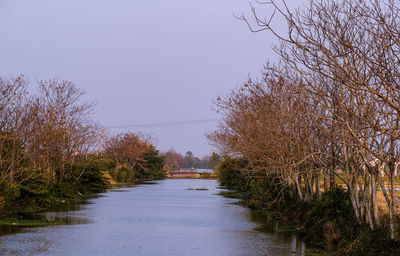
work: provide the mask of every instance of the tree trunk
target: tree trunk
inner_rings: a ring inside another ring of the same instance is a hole
[[[376,178],[376,174],[374,171],[371,176],[371,188],[372,198],[373,216],[376,227],[380,227],[379,209],[378,208],[377,197]]]
[[[297,191],[298,193],[299,199],[303,201],[303,196],[301,186],[301,175],[298,176],[298,177],[294,179],[294,180],[296,184]]]
[[[319,170],[315,177],[315,183],[316,193],[319,197],[321,195],[320,186],[320,175]]]
[[[328,179],[327,177],[328,173],[327,171],[329,170],[324,170],[323,180],[324,184],[324,192],[327,192],[328,190]]]
[[[390,179],[391,183],[390,194],[390,205],[389,210],[390,210],[389,214],[390,224],[390,237],[393,239],[395,239],[395,223],[394,225],[395,217],[395,213],[396,209],[395,204],[395,190],[396,188],[394,170],[393,172],[394,166],[392,163],[390,166]]]

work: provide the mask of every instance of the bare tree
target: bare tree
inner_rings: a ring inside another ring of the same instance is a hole
[[[396,213],[396,187],[395,180],[396,170],[395,166],[399,159],[398,150],[399,139],[398,135],[399,101],[399,20],[399,7],[397,2],[392,0],[382,1],[372,0],[368,1],[330,0],[309,1],[309,5],[291,11],[285,0],[273,1],[259,2],[261,7],[272,8],[272,15],[267,18],[259,16],[256,8],[252,6],[253,19],[243,16],[241,17],[249,26],[252,31],[269,31],[280,40],[280,45],[275,48],[283,63],[304,80],[305,88],[328,112],[324,118],[331,121],[332,131],[337,131],[336,142],[332,144],[331,159],[337,161],[337,166],[344,172],[344,180],[350,193],[355,214],[361,222],[366,221],[373,228],[380,225],[376,197],[376,183],[380,184],[389,209],[391,235],[394,239],[394,217]],[[275,29],[272,22],[278,14],[288,23],[287,33],[282,33]],[[386,172],[390,179],[389,186],[385,185],[377,170],[380,165],[387,166]],[[380,164],[372,165],[378,159]],[[335,163],[331,169],[337,168]],[[371,218],[371,207],[373,213]]]
[[[121,133],[111,137],[107,140],[105,152],[107,155],[116,161],[116,170],[120,169],[122,167],[133,169],[136,167],[143,169],[145,169],[145,163],[144,154],[148,151],[151,146],[147,138],[145,138],[130,132],[125,133]]]
[[[176,169],[183,167],[184,162],[184,158],[182,154],[176,152],[175,150],[171,149],[170,150],[162,154],[165,158],[165,164],[167,167],[167,168],[171,170]]]

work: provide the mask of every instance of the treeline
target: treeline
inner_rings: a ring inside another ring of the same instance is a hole
[[[113,165],[109,172],[110,176],[116,181],[120,183],[131,183],[137,180],[147,180],[162,179],[166,177],[166,172],[164,167],[165,157],[160,155],[159,152],[151,142],[150,138],[129,132],[125,133],[122,133],[109,137],[106,142],[103,158],[107,158],[112,161]]]
[[[196,157],[191,151],[187,151],[184,156],[172,149],[162,154],[165,158],[165,165],[168,170],[174,170],[182,168],[186,168],[209,169],[214,169],[217,164],[222,160],[218,153],[214,152],[209,156],[207,156],[200,158]]]
[[[238,164],[223,173],[234,186],[245,186],[245,190],[257,191],[251,196],[266,208],[284,207],[294,200],[311,204],[323,198],[331,190],[337,190],[338,183],[343,184],[354,221],[360,226],[368,226],[370,230],[384,230],[393,240],[398,238],[398,196],[396,178],[400,161],[400,39],[400,7],[397,1],[375,1],[317,0],[290,12],[285,1],[273,1],[258,8],[266,8],[273,13],[271,17],[260,17],[255,7],[252,18],[243,16],[242,20],[246,22],[253,31],[269,31],[281,42],[274,49],[281,59],[276,65],[266,64],[261,80],[250,80],[226,96],[218,98],[215,103],[224,118],[218,130],[208,136],[220,149],[222,154],[238,159]],[[281,16],[288,24],[286,33],[274,28],[275,16]],[[343,234],[336,237],[336,244],[345,238]],[[340,234],[338,226],[332,226],[331,229]],[[358,233],[352,237],[356,242]]]
[[[46,206],[57,198],[73,197],[86,192],[98,192],[105,189],[112,179],[121,182],[130,182],[138,178],[148,179],[164,177],[163,166],[164,158],[160,157],[157,150],[143,137],[129,133],[103,138],[101,128],[93,122],[91,115],[95,104],[82,101],[83,91],[74,84],[68,81],[47,80],[37,82],[37,93],[31,93],[28,89],[28,81],[22,76],[9,79],[0,78],[0,215],[10,210],[25,206]],[[100,144],[104,145],[100,150]]]

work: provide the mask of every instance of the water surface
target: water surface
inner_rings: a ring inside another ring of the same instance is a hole
[[[180,256],[205,256],[225,256],[299,255],[294,252],[300,252],[304,246],[300,243],[296,243],[296,235],[271,234],[256,231],[257,224],[251,221],[250,210],[234,203],[238,200],[223,197],[215,194],[219,192],[217,181],[213,180],[183,179],[171,179],[156,182],[159,184],[144,184],[132,187],[113,190],[103,194],[103,197],[91,199],[89,204],[80,205],[79,209],[63,212],[52,212],[44,214],[46,218],[68,218],[70,225],[29,228],[25,228],[17,233],[0,236],[0,244],[4,245],[0,250],[0,255],[72,255],[76,256],[85,255],[124,255],[159,256],[169,255]],[[204,188],[209,190],[188,190],[188,189]]]

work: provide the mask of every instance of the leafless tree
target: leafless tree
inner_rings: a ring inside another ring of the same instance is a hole
[[[321,102],[331,102],[327,106],[331,111],[331,116],[340,133],[342,153],[342,163],[348,188],[352,196],[352,202],[358,218],[366,218],[372,228],[374,224],[369,216],[369,207],[363,208],[361,204],[368,205],[368,195],[364,196],[364,200],[358,202],[359,195],[357,186],[362,189],[361,184],[357,184],[360,177],[364,177],[364,185],[372,184],[372,191],[376,191],[375,183],[378,178],[387,202],[390,215],[391,235],[394,239],[395,191],[395,164],[399,159],[397,151],[398,140],[399,94],[398,35],[399,9],[396,1],[347,1],[323,0],[319,1],[309,1],[309,6],[292,12],[283,0],[279,6],[275,0],[264,3],[273,6],[274,11],[282,16],[289,23],[287,36],[280,34],[267,22],[261,20],[253,9],[254,17],[259,29],[271,31],[282,42],[277,50],[283,61],[299,74],[306,81],[309,91],[318,97]],[[376,159],[378,159],[388,166],[387,173],[390,179],[389,191],[387,195],[385,186],[380,176],[376,176],[376,169],[369,164]],[[379,225],[375,196],[372,201],[375,223]],[[368,166],[369,176],[359,167],[363,165]],[[361,189],[360,194],[370,194]],[[249,24],[248,19],[242,18]]]
[[[105,152],[107,155],[116,161],[116,169],[123,167],[130,169],[134,169],[136,167],[143,169],[145,169],[145,163],[144,154],[148,151],[151,146],[149,139],[138,135],[131,132],[125,132],[127,133],[122,133],[112,136],[107,140]]]

